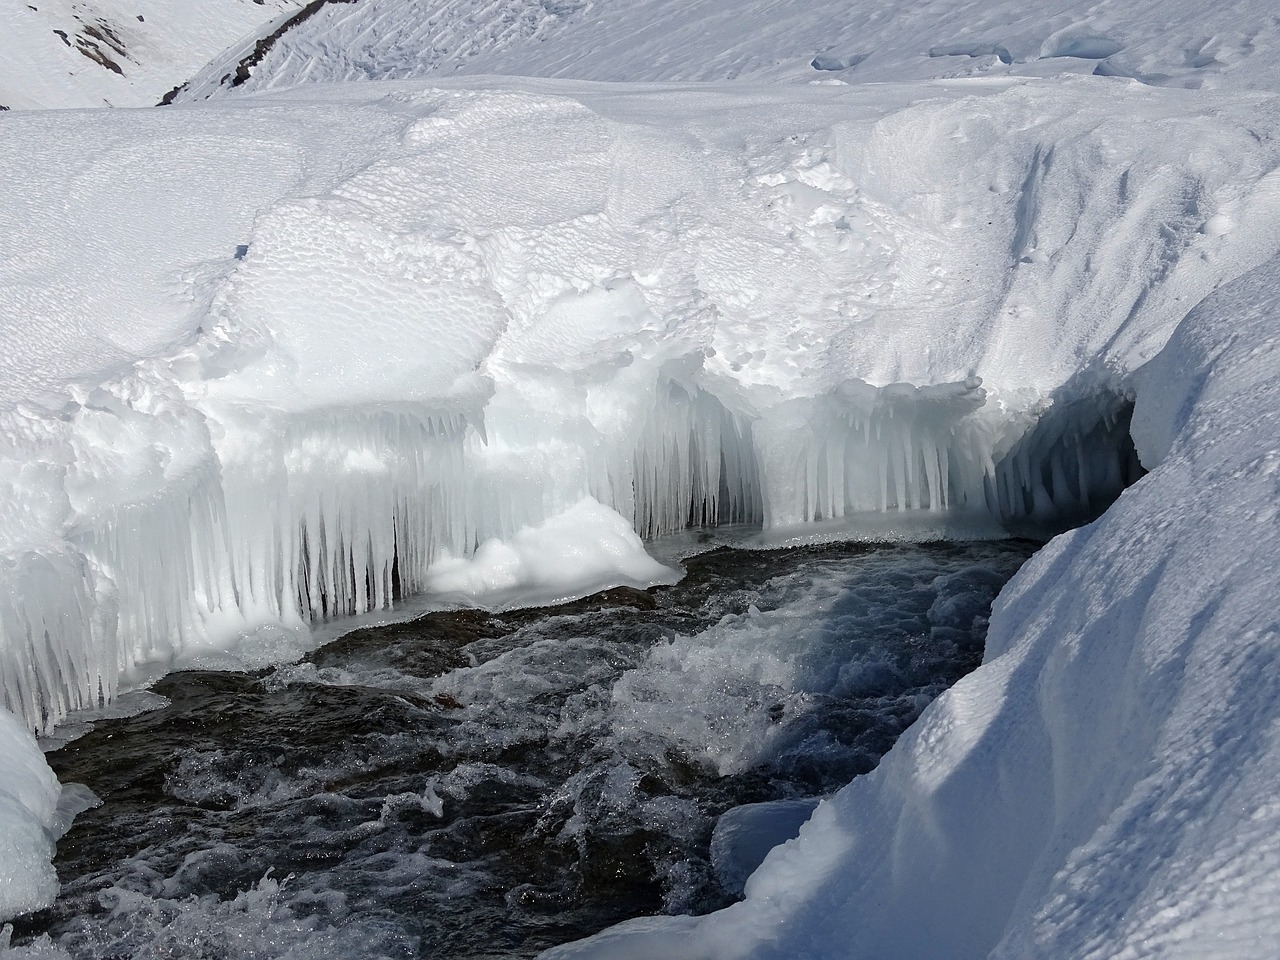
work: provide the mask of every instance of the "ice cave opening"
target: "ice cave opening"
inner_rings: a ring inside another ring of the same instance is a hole
[[[1107,388],[1054,403],[1016,443],[994,464],[994,471],[985,478],[986,505],[1015,533],[1041,537],[1088,523],[1102,515],[1124,490],[1146,474],[1130,432],[1134,406],[1133,396]]]
[[[689,392],[671,383],[669,400],[651,420],[634,453],[634,528],[648,540],[684,529],[731,524],[784,528],[803,540],[805,527],[839,530],[854,538],[873,539],[884,529],[911,531],[911,518],[985,516],[1013,535],[1043,539],[1098,518],[1124,490],[1146,474],[1129,431],[1134,404],[1132,391],[1079,376],[1052,395],[1025,408],[993,408],[978,378],[931,387],[897,383],[878,388],[852,378],[827,397],[791,401],[757,419],[735,413],[706,389]],[[878,518],[897,516],[904,523],[887,529]]]

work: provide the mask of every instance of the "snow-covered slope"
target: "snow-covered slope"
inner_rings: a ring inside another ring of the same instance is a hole
[[[825,78],[856,83],[978,76],[1049,76],[1072,73],[1130,77],[1151,85],[1194,88],[1277,89],[1280,30],[1272,9],[1261,0],[1228,0],[1210,5],[1182,0],[1085,0],[1021,4],[983,0],[812,0],[743,0],[733,3],[680,0],[504,0],[452,0],[428,5],[411,0],[364,0],[356,4],[329,4],[308,21],[282,35],[254,67],[241,90],[258,90],[309,82],[490,74],[609,81],[745,81],[802,82]],[[226,90],[250,47],[214,61],[178,95],[184,99],[201,99]]]
[[[939,698],[874,771],[821,804],[796,841],[776,849],[747,884],[747,901],[709,917],[637,921],[547,957],[783,958],[787,957],[910,958],[1260,958],[1272,956],[1280,923],[1280,812],[1273,787],[1280,775],[1279,620],[1273,600],[1280,557],[1280,261],[1272,261],[1209,297],[1188,316],[1160,356],[1143,370],[1133,431],[1152,473],[1122,497],[1100,521],[1056,539],[1020,572],[996,603],[983,667]]]
[[[990,530],[993,518],[1087,512],[1134,475],[1124,447],[1131,397],[1147,476],[1100,521],[1052,544],[1001,600],[986,666],[939,703],[878,771],[822,806],[801,839],[776,853],[748,885],[749,904],[700,921],[651,921],[581,949],[619,956],[1115,956],[1159,936],[1193,954],[1201,936],[1277,938],[1266,785],[1280,754],[1269,743],[1268,585],[1275,562],[1275,256],[1280,247],[1280,21],[1250,0],[1194,11],[1178,0],[1122,5],[881,4],[849,17],[821,4],[443,5],[327,4],[265,52],[239,91],[334,78],[419,77],[223,97],[221,84],[281,21],[252,34],[179,97],[211,100],[159,110],[0,114],[0,224],[0,679],[6,707],[35,729],[177,664],[229,657],[254,662],[300,647],[312,618],[378,609],[414,589],[554,591],[664,578],[635,537],[719,519],[886,533]],[[33,892],[0,904],[8,913],[48,896],[48,804],[29,791],[0,809],[33,840],[0,881]],[[724,79],[740,76],[787,83],[598,84],[583,79]],[[29,737],[15,729],[0,744],[0,760],[31,756]],[[572,79],[439,78],[455,72],[535,73]],[[1242,941],[1221,955],[1262,956]]]
[[[180,4],[164,0],[0,0],[0,109],[155,105],[173,88],[185,82],[223,50],[273,21],[284,22],[299,11],[306,0],[205,0]]]

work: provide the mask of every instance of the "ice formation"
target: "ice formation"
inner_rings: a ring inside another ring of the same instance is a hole
[[[47,904],[57,894],[57,875],[51,864],[60,790],[57,780],[49,769],[31,733],[9,712],[0,709],[0,755],[4,764],[4,775],[0,782],[0,916],[7,918]]]
[[[37,323],[5,326],[5,540],[1,612],[4,704],[37,729],[251,632],[377,609],[424,588],[433,562],[518,537],[590,496],[646,537],[709,522],[763,522],[768,529],[890,515],[908,533],[914,516],[1012,518],[1081,513],[1113,496],[1135,472],[1123,454],[1126,373],[1162,341],[1171,302],[1213,285],[1223,268],[1258,257],[1271,196],[1265,147],[1239,133],[1238,103],[1221,97],[1208,114],[1184,116],[1184,94],[1072,79],[941,88],[917,104],[911,87],[884,89],[874,98],[827,87],[760,90],[742,115],[732,89],[656,91],[483,82],[445,88],[349,86],[318,116],[302,92],[224,107],[134,114],[108,126],[97,113],[61,120],[103,137],[104,151],[81,160],[71,134],[51,144],[43,115],[11,116],[5,158],[16,178],[32,154],[49,159],[7,211],[0,303],[15,318],[38,306]],[[1200,137],[1177,177],[1149,131],[1173,122]],[[135,161],[158,138],[170,147],[153,165],[154,192],[133,186]],[[986,173],[953,193],[939,192],[962,160]],[[70,167],[81,204],[73,221],[58,217]],[[1052,341],[1021,320],[1035,311],[1058,317]],[[95,236],[91,267],[75,270],[75,237]],[[103,350],[54,334],[61,326],[107,339]],[[595,514],[590,524],[605,556],[612,523]],[[238,153],[226,164],[202,153],[209,141]],[[111,206],[135,197],[126,233]],[[1123,268],[1092,259],[1124,245]],[[1249,124],[1271,122],[1263,106],[1248,104]],[[1239,226],[1208,231],[1209,211]],[[909,146],[916,164],[884,164]],[[1069,246],[1059,224],[1068,214],[1077,224]],[[173,226],[195,216],[199,233]]]
[[[672,57],[599,58],[596,28],[571,4],[532,23],[517,15],[468,69],[505,49],[513,73],[552,35],[564,60],[527,72],[587,77],[583,50],[630,78],[727,80],[738,65],[759,79],[822,79],[818,84],[602,84],[483,78],[313,86],[154,111],[3,114],[0,167],[9,190],[0,205],[0,678],[4,707],[37,730],[174,666],[276,630],[304,636],[313,620],[383,608],[452,571],[473,586],[540,584],[564,593],[569,562],[541,572],[529,536],[594,499],[572,536],[584,572],[615,552],[623,524],[645,537],[708,522],[758,522],[773,530],[829,524],[906,534],[922,519],[963,522],[1091,516],[1140,472],[1128,438],[1130,407],[1143,466],[1164,465],[1101,524],[1056,545],[1027,578],[1047,599],[1010,594],[991,664],[945,702],[881,772],[820,809],[809,832],[768,862],[747,891],[766,916],[803,916],[845,896],[841,851],[868,841],[845,828],[874,807],[899,834],[910,868],[892,876],[892,851],[861,849],[858,858],[896,905],[877,914],[864,943],[883,946],[908,929],[926,953],[945,933],[906,912],[920,876],[957,877],[945,848],[951,819],[980,807],[989,822],[1049,804],[1044,758],[1074,757],[1065,687],[1024,706],[1044,719],[1013,752],[970,749],[1015,693],[1031,698],[1044,649],[1116,633],[1139,644],[1142,616],[1112,623],[1099,570],[1132,548],[1157,572],[1114,601],[1193,584],[1171,570],[1213,571],[1214,555],[1169,558],[1215,532],[1258,543],[1232,524],[1274,494],[1217,473],[1177,485],[1203,458],[1269,455],[1251,431],[1276,409],[1264,375],[1238,411],[1207,403],[1217,376],[1255,375],[1206,306],[1164,347],[1192,306],[1280,249],[1280,109],[1273,91],[1276,35],[1247,0],[1215,6],[1213,38],[1141,25],[1201,22],[1176,0],[1152,0],[1127,12],[1065,8],[1049,18],[997,4],[972,44],[953,42],[970,6],[828,29],[821,4],[774,32],[768,3],[691,18],[654,0],[618,16],[661,14]],[[1063,830],[1018,842],[1040,860],[983,860],[993,904],[973,916],[955,956],[1069,936],[1046,891],[1074,902],[1066,855],[1101,836],[1079,811],[1057,806]],[[251,87],[365,75],[301,50],[327,24],[347,47],[405,9],[387,0],[328,11],[254,69]],[[713,918],[696,926],[705,954],[767,953],[744,928]],[[1267,586],[1239,570],[1220,601],[1231,618],[1252,617]],[[1025,790],[988,798],[979,785],[1008,779],[977,762],[1023,764]],[[1082,603],[1075,634],[1044,627],[1054,596]],[[1095,781],[1115,812],[1126,793],[1120,754]],[[949,759],[916,776],[911,753],[936,734]],[[1210,611],[1187,634],[1207,652],[1222,635]],[[1168,729],[1136,709],[1123,718],[1156,742]],[[373,76],[419,77],[440,64],[428,57]],[[810,48],[823,37],[839,47],[779,59],[770,42]],[[627,542],[632,580],[659,579]],[[723,57],[706,59],[708,23],[724,32]],[[1268,319],[1249,315],[1258,349],[1268,351]],[[1198,344],[1196,329],[1213,330],[1225,361]],[[216,70],[187,91],[194,98],[218,89]],[[1268,627],[1240,622],[1252,651]],[[1104,946],[1130,935],[1112,927],[1095,934]],[[4,741],[4,760],[27,749],[16,735]],[[1209,407],[1238,433],[1196,417]],[[1138,665],[1125,690],[1146,690]]]

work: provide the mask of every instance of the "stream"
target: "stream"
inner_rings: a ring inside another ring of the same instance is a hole
[[[762,552],[722,547],[685,560],[687,576],[676,586],[607,592],[561,606],[500,612],[456,611],[349,633],[292,665],[250,673],[171,673],[152,688],[167,704],[136,716],[108,721],[48,757],[61,782],[85,784],[102,804],[81,814],[57,848],[62,894],[53,907],[15,922],[13,946],[28,956],[95,958],[525,957],[631,917],[655,913],[702,913],[731,903],[768,845],[793,835],[815,801],[870,770],[934,697],[980,663],[992,599],[1038,545],[1008,540],[920,545],[833,544]]]

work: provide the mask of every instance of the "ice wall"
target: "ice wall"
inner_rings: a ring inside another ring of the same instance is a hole
[[[480,81],[448,87],[338,88],[319,109],[310,92],[128,117],[107,129],[94,114],[69,117],[53,138],[37,114],[8,117],[0,162],[27,190],[0,207],[0,354],[6,358],[0,385],[0,682],[5,704],[36,729],[179,664],[288,635],[304,638],[314,620],[379,609],[423,588],[438,557],[469,558],[482,543],[507,543],[592,497],[647,537],[705,523],[760,522],[772,531],[821,524],[900,535],[922,520],[934,536],[953,520],[1050,519],[1093,512],[1138,472],[1124,454],[1127,377],[1161,345],[1182,306],[1268,250],[1276,231],[1273,141],[1241,132],[1277,124],[1274,104],[1070,79],[936,88],[884,87],[875,96],[834,88],[652,90]],[[105,149],[80,156],[73,127]],[[83,236],[90,254],[79,270],[71,253]],[[64,214],[67,190],[78,196],[74,222]],[[154,190],[136,182],[142,155]],[[110,345],[88,350],[90,330]]]
[[[977,380],[919,388],[904,383],[877,388],[853,379],[822,399],[791,401],[754,418],[731,411],[707,390],[666,379],[616,442],[586,419],[550,437],[536,437],[500,415],[434,409],[420,404],[268,414],[186,407],[163,385],[140,375],[114,391],[94,390],[65,415],[46,447],[73,449],[62,488],[75,518],[61,547],[12,554],[0,570],[0,683],[5,705],[38,729],[48,729],[72,711],[111,700],[120,688],[217,652],[264,628],[287,630],[303,645],[311,622],[379,610],[446,581],[432,571],[437,560],[468,557],[484,544],[512,541],[591,496],[647,537],[717,523],[763,522],[771,528],[846,519],[850,535],[867,515],[1020,517],[1029,512],[1041,523],[1081,506],[1076,490],[1090,490],[1102,506],[1122,488],[1114,437],[1088,438],[1111,401],[1079,399],[1086,412],[1006,420],[984,411],[985,395]],[[657,582],[663,573],[635,579],[604,560],[610,550],[585,548],[601,568],[582,582]],[[614,537],[609,521],[582,513],[585,536]],[[1050,482],[1070,459],[1072,485],[1057,488]],[[993,489],[1019,506],[991,502]]]
[[[1276,504],[1280,493],[1280,261],[1273,261],[1213,294],[1190,314],[1158,357],[1140,372],[1132,430],[1144,463],[1154,469],[1095,523],[1057,538],[1021,570],[995,604],[984,665],[938,699],[874,770],[821,805],[796,840],[776,849],[747,883],[746,902],[707,917],[640,920],[546,957],[776,958],[802,956],[929,958],[1117,957],[1128,956],[1255,958],[1268,955],[1280,928],[1280,822],[1272,788],[1280,769],[1277,639],[1280,629],[1272,599],[1280,546]]]
[[[935,513],[985,509],[982,494],[984,478],[994,470],[995,445],[1007,427],[993,418],[972,415],[987,402],[979,377],[956,383],[919,387],[898,382],[878,388],[858,379],[849,379],[816,401],[794,400],[762,419],[756,430],[768,452],[764,476],[766,520],[772,526],[844,518],[846,514],[924,511]]]
[[[614,502],[634,501],[634,528],[644,536],[650,538],[692,527],[761,522],[763,513],[760,470],[756,455],[751,422],[747,417],[733,414],[713,396],[701,388],[686,389],[673,381],[659,388],[659,400],[646,419],[629,467],[620,473],[631,476],[631,483],[613,491]]]

